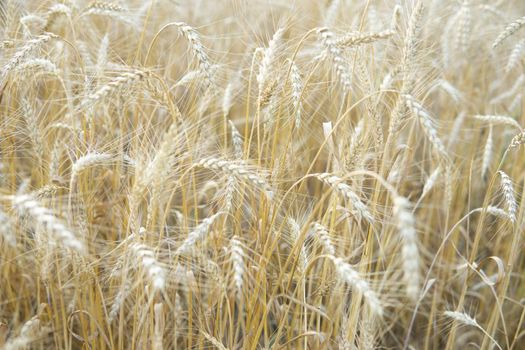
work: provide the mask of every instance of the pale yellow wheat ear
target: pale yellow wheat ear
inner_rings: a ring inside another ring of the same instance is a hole
[[[445,311],[443,314],[447,317],[463,325],[473,327],[478,329],[482,331],[485,335],[489,337],[494,344],[498,349],[502,349],[500,345],[496,341],[476,320],[476,319],[470,316],[466,313],[461,312],[457,311]]]
[[[242,244],[238,238],[234,236],[231,239],[230,244],[230,248],[232,261],[234,272],[234,279],[237,290],[240,296],[242,294],[244,281],[245,269],[245,262],[244,264],[245,255],[244,251],[242,247]]]
[[[483,153],[481,174],[484,178],[490,166],[492,158],[493,148],[493,129],[490,125]]]
[[[70,229],[66,227],[58,217],[53,214],[51,210],[50,210],[28,195],[21,194],[11,197],[11,204],[20,214],[29,216],[36,228],[40,228],[49,233],[51,240],[54,244],[58,244],[82,254],[86,253],[87,249],[83,241]]]
[[[3,344],[3,349],[10,350],[16,350],[26,348],[38,340],[47,333],[51,331],[51,330],[41,319],[43,312],[47,305],[42,303],[39,308],[38,314],[34,316],[23,324],[17,336],[13,336],[9,338],[5,344]]]
[[[520,29],[524,24],[525,26],[525,16],[519,18],[508,24],[505,28],[498,36],[493,43],[492,46],[493,49],[497,47],[506,39],[512,35]]]
[[[417,233],[415,227],[415,219],[409,208],[409,202],[403,197],[398,196],[393,199],[393,212],[398,230],[402,240],[402,260],[404,281],[406,286],[406,295],[414,302],[418,301],[421,285],[420,268],[421,270],[420,262],[421,258],[419,253]]]
[[[196,243],[200,240],[204,239],[206,235],[209,231],[211,226],[218,217],[224,213],[219,212],[205,219],[200,223],[189,233],[187,238],[184,241],[177,249],[175,253],[177,255],[188,253],[193,249]]]
[[[274,65],[279,53],[279,49],[281,48],[283,37],[285,31],[284,28],[279,28],[274,34],[272,38],[268,44],[267,48],[263,49],[263,56],[260,64],[259,71],[257,75],[257,81],[259,85],[259,93],[261,94],[265,88],[273,70],[275,69]]]
[[[364,219],[370,223],[374,223],[374,218],[365,204],[361,200],[357,194],[352,190],[350,186],[345,183],[342,179],[335,175],[327,173],[320,174],[316,174],[315,177],[321,181],[325,183],[336,190],[336,191],[349,200],[352,205],[355,209],[360,218]]]
[[[502,171],[497,172],[501,178],[501,188],[504,196],[506,208],[511,221],[514,222],[516,221],[518,206],[514,193],[514,189],[513,186],[512,181],[508,175]]]
[[[355,269],[349,264],[343,261],[341,258],[331,257],[338,275],[341,280],[348,284],[358,292],[362,294],[366,302],[369,306],[373,314],[377,315],[378,317],[382,317],[384,312],[382,304],[377,295],[370,287],[369,283],[363,279]]]
[[[350,90],[352,86],[352,80],[350,71],[346,61],[343,55],[342,49],[338,46],[336,40],[335,35],[330,29],[326,28],[321,28],[316,31],[323,46],[327,56],[331,59],[340,82],[345,90]]]
[[[509,150],[512,149],[518,148],[521,145],[525,143],[525,132],[522,132],[513,137],[508,147]]]
[[[176,22],[175,24],[179,29],[180,33],[186,38],[191,49],[197,58],[200,68],[206,76],[209,83],[213,83],[213,77],[211,69],[211,64],[208,56],[202,43],[199,35],[195,29],[189,25],[183,22]]]
[[[236,161],[230,161],[223,159],[209,157],[199,161],[197,165],[208,169],[221,171],[229,175],[236,177],[238,180],[247,182],[262,190],[270,200],[274,197],[274,191],[264,178],[252,171],[244,162]]]
[[[0,85],[4,85],[9,73],[14,69],[24,62],[25,60],[29,59],[31,55],[43,45],[53,39],[57,38],[56,34],[49,33],[45,33],[35,38],[30,40],[23,46],[16,53],[2,68],[0,72]]]
[[[431,116],[417,100],[412,96],[407,94],[403,96],[408,107],[420,121],[423,129],[429,140],[436,150],[440,156],[446,159],[447,157],[447,153],[445,147],[438,134],[433,124],[433,120]]]
[[[130,245],[130,249],[136,259],[138,259],[140,264],[147,275],[153,288],[156,290],[160,290],[164,289],[166,282],[166,273],[164,269],[159,262],[155,256],[155,252],[151,248],[146,245],[142,243],[134,243]]]
[[[125,72],[108,83],[104,85],[94,92],[86,97],[82,102],[79,107],[80,111],[93,106],[99,101],[101,101],[113,94],[117,94],[133,84],[145,78],[147,74],[145,72],[138,70],[134,70],[136,71]]]

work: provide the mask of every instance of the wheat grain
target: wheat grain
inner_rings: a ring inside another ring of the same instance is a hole
[[[505,68],[505,72],[508,73],[512,71],[518,64],[525,49],[525,39],[522,39],[515,45],[509,56],[506,67]]]
[[[136,70],[135,71],[125,72],[108,83],[104,85],[92,94],[86,97],[79,106],[80,110],[90,107],[96,103],[97,101],[101,101],[109,96],[120,92],[126,88],[139,81],[146,77],[146,73],[142,71]]]
[[[295,113],[295,124],[296,128],[300,128],[302,120],[301,116],[301,112],[302,106],[301,99],[302,91],[303,87],[301,77],[299,70],[297,66],[294,62],[291,62],[290,78],[292,89],[292,97],[293,105]]]
[[[509,150],[516,148],[525,143],[525,131],[521,132],[515,136],[513,138],[510,143],[508,147]]]
[[[335,256],[335,248],[332,243],[330,237],[328,230],[324,226],[319,223],[316,222],[312,224],[312,228],[315,232],[316,236],[322,245],[327,254],[334,256]]]
[[[241,135],[231,120],[228,120],[231,130],[232,141],[234,148],[234,153],[236,158],[241,159],[243,158],[243,155],[244,143]]]
[[[421,197],[425,197],[432,189],[437,181],[439,176],[441,175],[441,168],[439,165],[428,177],[423,187]]]
[[[346,35],[340,38],[335,41],[335,45],[345,48],[371,43],[378,41],[387,39],[393,36],[396,32],[392,29],[388,29],[380,32],[364,33],[355,33]]]
[[[446,311],[445,310],[444,315],[465,325],[476,327],[476,328],[479,327],[477,321],[465,313],[458,312],[454,311]]]
[[[279,28],[274,34],[272,38],[269,43],[267,48],[263,49],[263,56],[260,64],[259,71],[256,78],[259,85],[259,93],[262,93],[271,74],[277,57],[279,53],[279,50],[284,33],[284,28]]]

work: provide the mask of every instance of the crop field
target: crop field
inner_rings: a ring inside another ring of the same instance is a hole
[[[143,0],[113,1],[65,0],[0,0],[0,350],[208,349],[249,350],[319,349],[366,350],[370,349],[525,350],[525,0]]]

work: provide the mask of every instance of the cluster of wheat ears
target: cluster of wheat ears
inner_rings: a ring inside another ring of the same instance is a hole
[[[525,207],[523,203],[525,172],[525,16],[525,1],[441,0],[237,0],[215,1],[156,0],[102,1],[66,0],[1,0],[0,15],[0,348],[5,349],[410,349],[523,349],[525,345]]]

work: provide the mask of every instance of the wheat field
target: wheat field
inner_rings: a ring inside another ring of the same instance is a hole
[[[154,0],[104,1],[66,0],[0,0],[0,349],[360,349],[525,349],[525,195],[525,1],[468,0]]]

